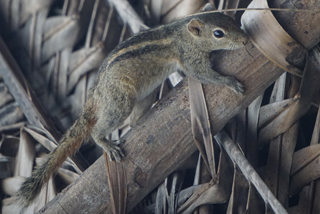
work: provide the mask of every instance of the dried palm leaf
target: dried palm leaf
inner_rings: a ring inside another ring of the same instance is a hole
[[[258,11],[247,10],[243,15],[241,20],[242,24],[251,38],[256,47],[270,60],[277,65],[286,71],[290,72],[295,75],[300,76],[302,75],[302,71],[295,67],[294,66],[300,65],[303,60],[304,62],[306,51],[302,46],[295,41],[285,32],[269,10],[263,11]],[[247,8],[268,8],[268,3],[264,0],[254,0]],[[267,32],[273,32],[271,33],[265,33]]]
[[[211,176],[214,177],[216,174],[216,168],[215,164],[214,151],[211,131],[205,100],[204,95],[202,89],[201,83],[197,82],[194,80],[188,79],[189,91],[190,102],[191,120],[194,139],[204,160],[205,163],[210,171]]]
[[[309,57],[307,65],[305,69],[304,74],[299,92],[296,100],[281,113],[278,115],[271,121],[261,130],[259,134],[260,142],[264,142],[270,140],[289,129],[295,122],[307,112],[311,105],[311,103],[318,94],[319,88],[320,87],[318,83],[319,81],[317,77],[318,73],[317,68],[316,69],[318,62],[313,58]]]
[[[114,161],[110,161],[105,152],[104,153],[104,158],[105,160],[108,177],[108,183],[110,188],[110,192],[112,203],[112,213],[119,214],[126,214],[127,189],[126,172],[124,166],[123,168],[123,163]]]
[[[269,204],[275,213],[277,213],[286,214],[287,212],[264,183],[260,177],[255,171],[247,160],[242,154],[240,150],[238,148],[232,141],[225,132],[221,131],[215,137],[215,138],[220,145],[224,148],[230,157],[237,165],[243,173],[247,179],[248,180],[252,183],[253,183],[257,190],[265,201],[265,202]]]
[[[20,209],[16,202],[16,198],[12,197],[4,199],[2,201],[2,210],[1,210],[3,214],[19,213],[20,211]],[[28,214],[30,214],[35,213],[33,211],[28,209],[25,213]]]
[[[242,148],[246,148],[246,150],[245,154],[247,154],[247,159],[255,169],[258,165],[258,153],[259,147],[257,138],[258,132],[258,126],[257,128],[258,123],[261,119],[261,117],[259,114],[262,101],[263,97],[261,94],[260,96],[255,99],[248,107],[247,112],[247,124],[246,147],[242,147]]]
[[[32,173],[33,166],[35,155],[35,144],[33,139],[22,129],[21,128],[20,137],[19,150],[16,159],[15,176],[20,176],[26,178],[26,177],[30,177]]]

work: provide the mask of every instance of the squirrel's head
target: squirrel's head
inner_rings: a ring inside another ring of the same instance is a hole
[[[219,13],[214,13],[207,12],[201,13],[199,15],[192,18],[187,25],[188,32],[190,33],[193,38],[195,43],[197,43],[203,47],[204,46],[213,50],[230,50],[240,48],[244,46],[247,43],[248,39],[247,35],[238,27],[233,19],[223,14]]]

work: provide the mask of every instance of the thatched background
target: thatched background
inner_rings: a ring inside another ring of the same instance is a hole
[[[141,0],[132,1],[102,0],[0,0],[0,34],[22,71],[15,66],[10,66],[6,74],[12,81],[6,83],[0,78],[0,168],[2,213],[18,213],[14,196],[24,178],[30,176],[34,163],[39,164],[48,152],[54,149],[60,136],[76,119],[86,100],[86,94],[102,61],[115,46],[134,33],[152,26],[173,21],[179,17],[199,11],[208,2],[196,0],[163,1]],[[309,67],[307,76],[297,77],[278,68],[255,49],[253,44],[240,52],[226,53],[213,57],[221,60],[216,66],[223,71],[233,73],[246,83],[247,91],[243,98],[236,97],[230,91],[207,85],[204,89],[212,133],[216,134],[230,118],[237,114],[226,126],[226,131],[283,206],[290,213],[320,213],[318,180],[320,176],[319,153],[319,84],[319,50],[313,47],[320,41],[320,13],[310,11],[320,9],[319,3],[310,0],[302,2],[273,0],[268,3],[273,7],[310,9],[303,12],[279,12],[275,14],[286,31],[307,50],[296,52],[297,57],[289,62],[303,71],[307,60]],[[166,97],[168,92],[177,82],[172,76],[161,89],[161,97],[165,97],[125,137],[126,141],[125,150],[129,155],[120,171],[124,169],[128,188],[127,207],[134,213],[161,213],[190,212],[199,206],[197,213],[253,213],[282,212],[269,205],[272,197],[260,198],[269,193],[267,188],[261,188],[258,194],[253,184],[263,184],[239,156],[221,152],[216,142],[210,147],[212,139],[205,139],[204,155],[208,160],[201,162],[193,143],[183,144],[192,140],[190,120],[193,125],[192,131],[202,130],[194,122],[194,112],[190,119],[187,84],[186,79]],[[28,213],[33,213],[42,207],[67,185],[73,183],[41,211],[47,213],[98,213],[111,212],[109,192],[104,161],[101,159],[94,164],[103,152],[91,141],[83,147],[78,155],[66,161],[55,178],[50,181]],[[249,1],[231,1],[216,3],[219,8],[247,7]],[[0,64],[7,61],[14,64],[4,43],[0,42],[1,59]],[[129,120],[110,137],[117,138],[129,129]],[[313,48],[310,59],[304,60],[304,54]],[[242,12],[227,13],[238,20]],[[93,164],[80,179],[75,182],[84,169]],[[113,199],[118,207],[124,207],[121,200]],[[202,141],[201,135],[194,134],[197,141]],[[152,97],[152,102],[159,98],[159,93]],[[248,172],[241,172],[241,162]],[[109,166],[109,176],[115,166]],[[91,188],[93,182],[98,189]],[[85,196],[92,199],[84,201]],[[246,61],[250,55],[251,61]],[[116,197],[114,190],[112,197]]]

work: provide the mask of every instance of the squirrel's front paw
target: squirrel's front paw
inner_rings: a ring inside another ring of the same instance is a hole
[[[243,94],[245,92],[245,88],[244,84],[243,84],[233,77],[228,77],[228,83],[226,85],[230,87],[235,93],[239,94]]]
[[[239,94],[243,94],[245,92],[245,88],[244,84],[240,83],[242,82],[237,81],[235,88],[235,90],[234,91]]]

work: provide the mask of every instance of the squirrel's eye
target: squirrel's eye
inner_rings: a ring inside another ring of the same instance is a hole
[[[213,33],[216,38],[221,38],[225,36],[223,35],[225,35],[223,31],[219,30],[215,30]]]

